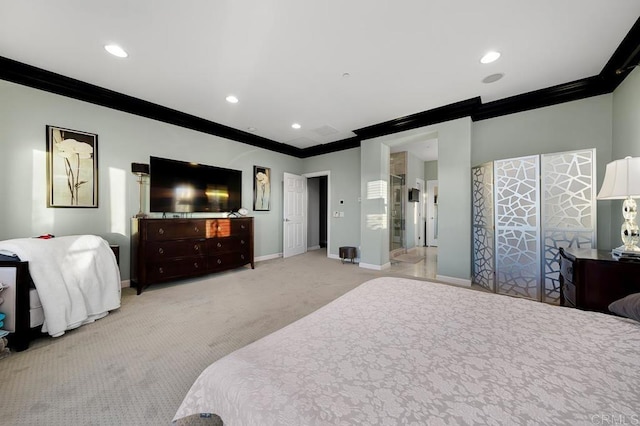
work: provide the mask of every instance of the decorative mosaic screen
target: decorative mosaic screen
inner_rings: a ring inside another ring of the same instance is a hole
[[[472,168],[472,203],[473,261],[472,282],[481,286],[491,291],[495,291],[494,266],[494,243],[493,184],[493,162],[491,162]]]
[[[596,248],[596,229],[595,178],[595,149],[580,151],[541,155],[542,181],[542,227],[544,235],[543,296],[542,302],[559,303],[560,291],[559,276],[560,266],[558,249],[562,247],[585,248]]]

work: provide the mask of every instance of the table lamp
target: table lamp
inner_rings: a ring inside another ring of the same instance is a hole
[[[144,218],[148,216],[142,211],[142,209],[144,192],[143,191],[144,177],[149,175],[149,165],[140,163],[131,163],[131,167],[132,173],[138,176],[139,190],[139,212],[134,216],[137,218]]]
[[[623,245],[612,250],[612,254],[617,257],[624,256],[640,257],[640,249],[637,244],[640,240],[640,231],[636,222],[637,208],[636,202],[633,198],[640,198],[640,157],[633,158],[628,156],[623,159],[610,162],[606,167],[605,178],[596,199],[603,200],[624,199],[622,210],[624,219],[621,229],[621,234]]]

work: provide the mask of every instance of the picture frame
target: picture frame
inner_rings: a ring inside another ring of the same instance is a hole
[[[270,188],[271,190],[271,172],[270,168],[261,166],[254,166],[253,170],[254,184],[254,196],[253,211],[269,211],[271,203]]]
[[[98,148],[98,135],[91,133],[54,126],[46,125],[47,178],[47,207],[92,208],[98,208],[98,164],[97,160]]]

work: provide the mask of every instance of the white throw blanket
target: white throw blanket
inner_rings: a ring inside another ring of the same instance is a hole
[[[58,237],[49,239],[27,238],[0,241],[0,251],[15,253],[21,260],[29,262],[29,271],[38,292],[44,312],[45,319],[42,330],[54,337],[62,336],[64,332],[105,316],[109,311],[120,307],[121,290],[119,269],[114,255],[107,242],[100,237],[92,235]]]

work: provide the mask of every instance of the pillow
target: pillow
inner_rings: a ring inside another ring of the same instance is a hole
[[[613,302],[607,308],[612,312],[618,315],[633,319],[640,322],[640,293],[634,293]]]

